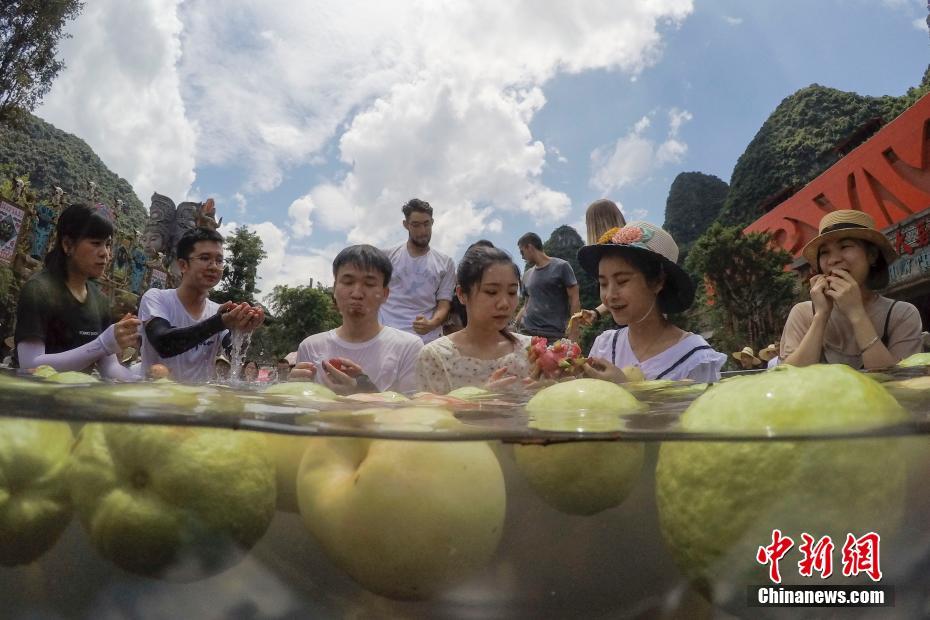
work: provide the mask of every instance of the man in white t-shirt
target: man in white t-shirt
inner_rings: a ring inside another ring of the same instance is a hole
[[[171,378],[185,382],[207,382],[213,377],[215,361],[229,343],[229,330],[252,331],[264,321],[264,313],[260,307],[253,307],[246,303],[227,302],[221,305],[208,299],[208,294],[219,281],[223,272],[223,237],[213,229],[195,228],[182,235],[177,248],[177,260],[182,276],[178,289],[148,289],[140,301],[139,318],[144,326],[142,342],[142,372],[147,377],[153,364],[162,364],[169,369]]]
[[[403,226],[408,232],[408,240],[400,245],[384,251],[393,266],[393,275],[390,282],[391,295],[381,308],[380,319],[383,324],[411,333],[419,335],[424,343],[428,343],[442,335],[441,328],[449,313],[455,285],[455,264],[451,258],[430,247],[433,218],[433,209],[427,202],[414,198],[407,202],[402,209],[404,216]]]
[[[423,344],[419,337],[382,324],[379,320],[379,310],[388,297],[393,266],[384,253],[371,245],[356,245],[342,249],[333,262],[334,284],[333,293],[337,309],[344,322],[339,328],[309,336],[299,345],[296,365],[289,375],[289,380],[315,380],[342,394],[363,391],[389,391],[408,392],[416,390],[416,361]]]

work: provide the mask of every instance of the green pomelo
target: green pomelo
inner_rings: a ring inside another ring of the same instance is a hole
[[[47,375],[43,375],[46,381],[65,384],[91,384],[100,383],[100,381],[91,375],[86,373],[74,371],[68,371]]]
[[[82,429],[74,449],[68,478],[72,498],[81,522],[95,548],[108,559],[129,572],[176,581],[192,581],[220,572],[234,563],[261,538],[273,517],[275,506],[275,472],[262,436],[249,432],[183,427],[89,424]]]
[[[545,501],[559,510],[571,514],[590,515],[618,505],[627,497],[638,479],[644,460],[644,447],[640,442],[580,442],[551,445],[517,445],[514,450],[517,466],[537,494]],[[577,379],[556,384],[542,390],[529,401],[525,409],[532,417],[530,427],[552,431],[597,432],[617,431],[622,428],[621,415],[640,412],[645,406],[621,386],[609,382],[593,379]]]
[[[293,381],[289,382],[278,383],[270,386],[264,390],[264,394],[295,397],[311,401],[322,402],[334,402],[338,400],[338,395],[328,388],[320,384],[308,381]]]
[[[908,367],[925,366],[930,365],[930,353],[916,353],[904,359],[897,364],[898,367]]]
[[[444,442],[331,438],[310,438],[296,481],[300,512],[304,522],[330,558],[366,589],[389,598],[420,599],[432,597],[453,586],[492,558],[501,537],[506,507],[506,497],[503,474],[493,451],[486,442]],[[440,413],[413,407],[406,415],[408,424],[432,425]],[[411,418],[418,416],[425,418],[419,422]]]
[[[777,441],[773,435],[862,431],[905,422],[910,417],[876,381],[846,366],[837,364],[792,368],[737,378],[714,386],[694,401],[681,418],[682,431],[699,433],[708,432],[759,436],[759,441],[725,442],[697,441],[666,442],[661,446],[657,469],[657,500],[662,533],[682,571],[716,602],[734,602],[745,596],[745,585],[769,583],[767,568],[754,560],[759,547],[771,544],[774,528],[795,540],[795,546],[781,562],[783,579],[797,581],[801,534],[806,532],[818,539],[829,534],[839,550],[848,532],[860,536],[871,531],[891,537],[900,525],[905,505],[908,458],[904,439],[881,439]]]
[[[471,386],[464,386],[448,392],[448,396],[465,400],[474,400],[491,399],[496,397],[496,394],[482,388]]]
[[[30,563],[38,558],[53,546],[71,519],[72,511],[66,478],[66,473],[73,437],[68,423],[4,418],[0,420],[0,565],[12,566]]]

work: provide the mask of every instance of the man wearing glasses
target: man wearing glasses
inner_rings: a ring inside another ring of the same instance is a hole
[[[251,332],[264,321],[263,309],[244,303],[227,302],[221,305],[208,299],[209,292],[219,283],[223,273],[223,237],[215,231],[207,228],[195,228],[182,235],[177,247],[177,260],[181,273],[181,283],[177,289],[148,289],[140,301],[139,317],[144,326],[142,342],[142,369],[146,376],[153,364],[164,364],[170,370],[173,380],[188,382],[206,382],[213,376],[215,358],[231,345],[230,330]]]
[[[449,313],[455,282],[455,265],[451,258],[430,247],[433,221],[433,209],[427,202],[414,198],[401,207],[404,215],[403,227],[408,231],[408,241],[398,246],[384,250],[393,265],[393,273],[390,283],[390,295],[380,308],[380,319],[382,324],[420,336],[424,343],[428,343],[442,335],[441,328]]]

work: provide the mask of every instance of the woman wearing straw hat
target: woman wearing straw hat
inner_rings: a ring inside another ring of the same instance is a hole
[[[718,380],[726,356],[713,350],[701,336],[680,329],[667,320],[666,314],[686,310],[693,303],[695,287],[687,273],[677,265],[678,248],[672,237],[664,230],[650,223],[639,221],[606,231],[596,243],[579,249],[578,260],[582,267],[599,281],[601,298],[616,323],[627,327],[604,331],[595,341],[584,369],[587,376],[619,382],[628,380],[621,368],[637,367],[646,379],[690,379],[705,382]]]
[[[761,358],[756,357],[751,347],[747,346],[740,351],[732,353],[732,357],[738,361],[744,370],[750,370],[755,367],[759,366],[762,362]]]
[[[781,340],[780,358],[787,364],[804,366],[821,362],[846,364],[855,368],[870,369],[889,367],[920,350],[921,319],[918,310],[910,303],[895,301],[877,294],[888,282],[888,265],[898,257],[888,240],[876,227],[873,220],[867,213],[853,210],[839,210],[826,214],[820,222],[819,235],[807,244],[802,252],[812,269],[810,301],[799,303],[790,312]]]

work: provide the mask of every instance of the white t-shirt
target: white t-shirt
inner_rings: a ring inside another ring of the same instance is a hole
[[[411,257],[405,243],[399,246],[384,250],[393,266],[389,297],[380,308],[380,320],[382,324],[416,335],[426,344],[441,336],[441,326],[428,333],[421,336],[415,333],[412,326],[416,316],[421,315],[428,319],[433,318],[439,300],[451,301],[455,285],[455,265],[452,259],[432,248],[424,256]]]
[[[159,363],[169,367],[173,380],[187,382],[207,382],[213,377],[215,360],[220,353],[223,339],[228,332],[223,330],[181,354],[163,359],[148,340],[143,328],[142,345],[142,368],[143,376],[147,376],[152,365]],[[215,315],[220,305],[207,299],[201,316],[193,317],[189,314],[178,297],[176,289],[149,289],[142,297],[139,308],[139,318],[144,324],[153,318],[164,318],[173,328],[187,328]]]
[[[619,368],[630,366],[638,366],[647,380],[661,379],[676,380],[691,379],[698,382],[715,382],[720,380],[720,370],[727,359],[726,355],[713,350],[701,336],[691,333],[664,351],[644,361],[640,361],[630,347],[627,327],[616,330],[607,330],[598,336],[592,346],[589,355],[610,361]]]
[[[317,368],[316,381],[322,384],[322,361],[338,357],[347,358],[358,364],[376,387],[382,391],[413,392],[416,388],[416,362],[423,343],[419,337],[384,325],[379,334],[370,340],[360,343],[348,342],[338,336],[335,329],[309,336],[298,347],[297,362],[313,362]]]

